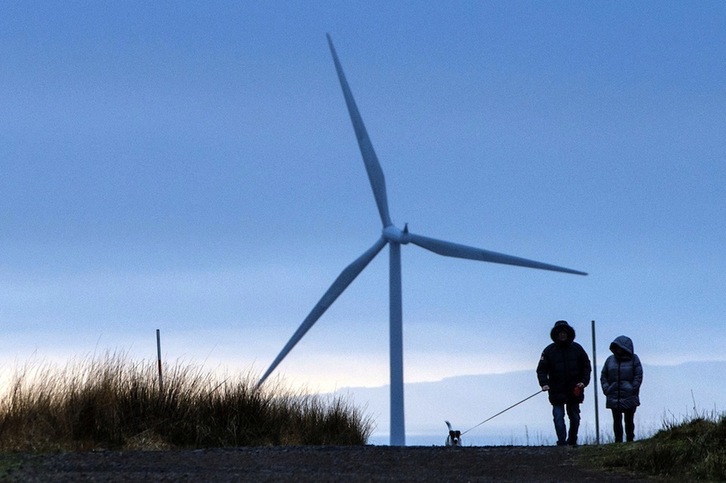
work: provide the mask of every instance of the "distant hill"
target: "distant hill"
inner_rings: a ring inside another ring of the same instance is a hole
[[[534,370],[499,374],[489,374],[451,377],[440,381],[406,384],[405,392],[407,444],[441,444],[447,432],[444,420],[449,420],[458,429],[466,431],[488,418],[529,396],[539,391]],[[648,436],[662,428],[664,421],[679,421],[696,414],[720,414],[726,411],[726,383],[723,379],[726,369],[726,361],[692,362],[671,366],[644,366],[644,381],[641,393],[641,406],[636,413],[636,438]],[[470,431],[463,437],[466,444],[552,444],[554,440],[551,411],[546,394],[541,393]],[[371,442],[387,444],[389,427],[389,386],[371,388],[344,388],[334,393],[347,395],[375,420],[377,426]],[[595,413],[592,382],[586,391],[586,399],[582,407],[581,438],[595,440]],[[605,399],[600,390],[598,373],[598,405],[601,441],[607,441],[612,435],[610,411],[605,408]]]

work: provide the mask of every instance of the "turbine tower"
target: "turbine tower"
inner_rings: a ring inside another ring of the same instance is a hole
[[[582,275],[587,273],[531,260],[431,238],[409,232],[407,224],[402,231],[392,223],[389,213],[384,175],[343,71],[329,33],[327,38],[337,73],[383,226],[381,236],[367,251],[345,268],[314,307],[259,381],[258,388],[263,383],[286,356],[338,297],[385,246],[389,246],[390,357],[390,446],[405,446],[403,362],[401,260],[401,245],[412,243],[440,255],[446,256]]]

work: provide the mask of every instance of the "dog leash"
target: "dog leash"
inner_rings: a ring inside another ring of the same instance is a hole
[[[538,391],[522,400],[516,403],[497,413],[481,422],[469,429],[461,433],[462,436],[472,430],[492,419],[515,407],[520,404],[521,404],[530,399],[543,392],[542,390],[538,390]]]

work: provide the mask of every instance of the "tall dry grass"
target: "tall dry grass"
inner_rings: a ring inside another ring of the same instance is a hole
[[[324,399],[320,396],[286,390],[279,381],[270,388],[257,389],[251,375],[220,377],[194,366],[178,364],[163,371],[163,390],[160,390],[156,362],[132,362],[123,354],[114,353],[69,364],[60,369],[52,365],[28,365],[16,371],[0,404],[0,451],[29,451],[109,449],[152,449],[280,445],[358,445],[366,443],[372,431],[372,421],[344,398]]]

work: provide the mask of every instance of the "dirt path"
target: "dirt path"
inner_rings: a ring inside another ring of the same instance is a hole
[[[279,481],[314,482],[429,481],[515,482],[559,482],[576,481],[619,482],[640,481],[636,477],[610,472],[598,472],[584,468],[576,462],[578,449],[550,447],[465,447],[461,448],[364,446],[358,447],[317,447],[281,447],[159,451],[110,451],[45,455],[18,455],[6,477],[8,481],[112,481],[243,481],[266,482]]]

